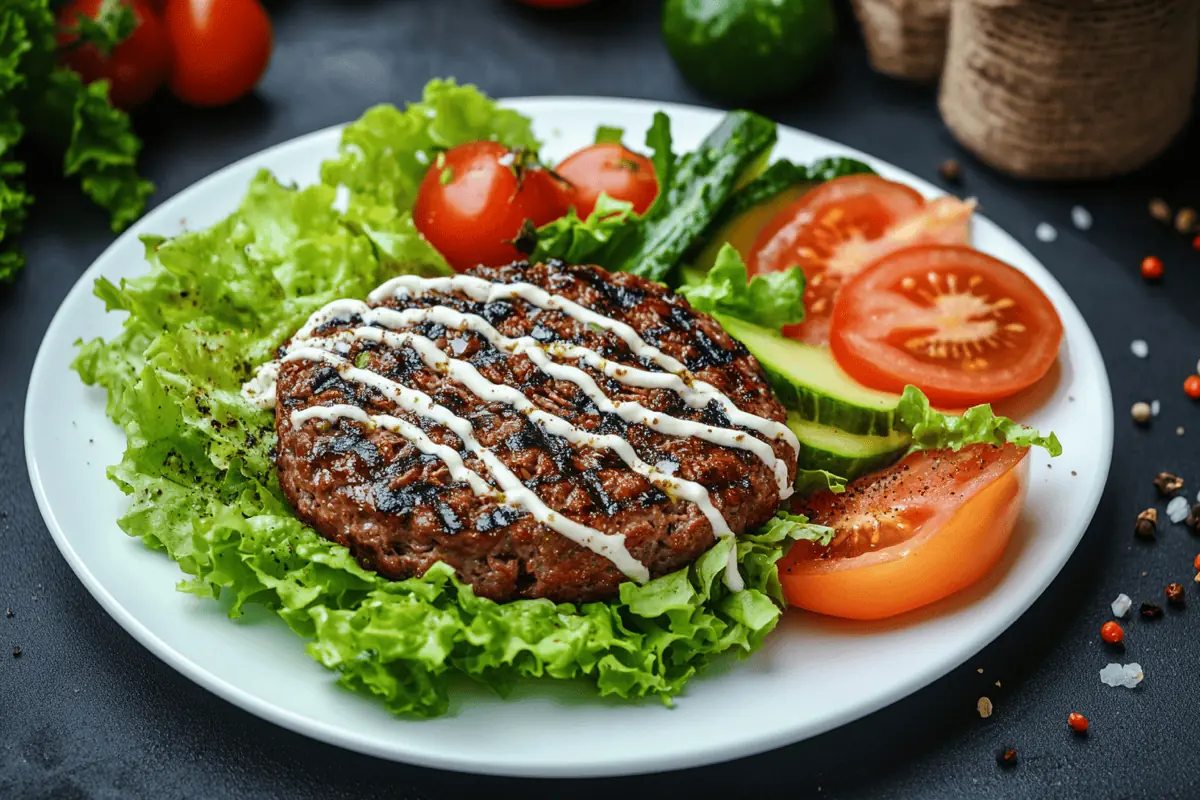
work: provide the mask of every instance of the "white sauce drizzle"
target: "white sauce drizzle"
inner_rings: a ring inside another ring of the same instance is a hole
[[[682,363],[644,341],[633,328],[529,283],[498,284],[470,276],[431,278],[399,275],[370,294],[372,303],[414,294],[444,294],[459,290],[480,303],[518,297],[538,308],[560,311],[580,322],[607,330],[623,340],[637,357],[650,360],[666,371],[657,373],[609,361],[590,349],[565,343],[544,345],[528,335],[514,339],[504,336],[483,317],[442,306],[401,310],[348,299],[334,301],[312,314],[287,347],[283,361],[310,360],[332,364],[343,378],[375,388],[406,410],[439,423],[457,435],[465,448],[481,460],[502,492],[498,492],[468,466],[454,449],[434,443],[420,428],[392,415],[371,415],[354,405],[313,406],[291,413],[294,427],[313,419],[331,421],[342,418],[395,431],[422,451],[442,459],[454,480],[467,483],[476,495],[495,497],[499,502],[527,510],[537,521],[612,561],[625,575],[643,583],[650,572],[626,549],[624,534],[609,535],[555,513],[474,436],[471,424],[419,391],[353,365],[341,356],[350,352],[349,342],[363,339],[412,348],[430,368],[442,371],[483,399],[506,403],[548,431],[578,445],[606,449],[616,453],[634,471],[662,490],[694,503],[709,521],[716,537],[734,537],[703,485],[671,476],[678,464],[647,465],[623,438],[580,430],[565,419],[539,409],[520,390],[488,381],[468,362],[447,356],[428,338],[403,329],[422,322],[434,322],[462,331],[470,329],[504,352],[523,355],[548,376],[573,383],[602,411],[672,436],[693,437],[755,454],[774,472],[782,500],[792,493],[787,464],[767,443],[747,434],[654,412],[635,402],[613,403],[582,368],[552,361],[549,355],[577,359],[625,386],[674,390],[689,407],[701,409],[715,401],[731,423],[786,443],[798,451],[798,439],[784,424],[743,411],[712,385],[695,378]],[[274,407],[280,362],[266,363],[243,388],[242,394],[261,408]],[[352,330],[313,339],[314,332],[325,325],[358,317],[365,324]],[[724,582],[735,592],[745,587],[736,562],[736,544],[730,551]]]

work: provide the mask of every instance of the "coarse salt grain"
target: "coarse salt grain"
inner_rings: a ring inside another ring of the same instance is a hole
[[[1138,339],[1132,341],[1130,347],[1132,353],[1135,357],[1145,359],[1148,355],[1149,350],[1148,343],[1144,340]]]
[[[1127,595],[1121,592],[1111,604],[1112,611],[1115,617],[1122,618],[1128,613],[1132,605],[1132,599]]]
[[[1159,400],[1156,399],[1150,402],[1151,416],[1158,416],[1161,410],[1161,404]]]
[[[1072,208],[1071,213],[1072,221],[1076,228],[1082,230],[1088,230],[1092,227],[1093,221],[1092,216],[1088,210],[1081,206],[1077,205]]]
[[[1134,688],[1144,679],[1144,672],[1139,664],[1135,663],[1124,665],[1116,663],[1110,663],[1100,671],[1100,679],[1106,686],[1117,687]]]
[[[1038,224],[1035,230],[1035,234],[1039,241],[1045,242],[1049,243],[1055,241],[1058,235],[1057,231],[1053,226],[1045,222]]]
[[[1176,523],[1184,521],[1187,517],[1189,512],[1188,503],[1185,497],[1181,496],[1175,496],[1168,504],[1166,508],[1166,512],[1171,522]]]

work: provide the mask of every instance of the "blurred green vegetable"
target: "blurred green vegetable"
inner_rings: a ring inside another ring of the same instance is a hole
[[[796,88],[814,73],[829,51],[836,31],[836,18],[829,0],[666,0],[663,7],[662,27],[666,46],[684,77],[700,91],[721,102],[733,105],[752,103],[784,94]]]

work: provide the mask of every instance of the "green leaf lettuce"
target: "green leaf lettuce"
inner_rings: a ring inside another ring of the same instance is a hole
[[[795,266],[783,271],[757,275],[748,280],[746,265],[737,251],[730,244],[724,244],[713,267],[698,284],[683,286],[678,290],[696,310],[722,317],[733,317],[764,327],[777,330],[785,325],[799,323],[804,319],[803,297],[806,277],[800,267]]]

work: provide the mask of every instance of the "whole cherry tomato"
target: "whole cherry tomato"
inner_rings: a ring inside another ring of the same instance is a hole
[[[230,103],[248,93],[255,87],[266,70],[272,52],[273,38],[271,23],[259,0],[167,0],[163,20],[174,57],[174,66],[169,83],[172,92],[186,103],[197,106],[217,106]]]
[[[165,81],[171,69],[171,52],[161,20],[146,0],[123,0],[132,10],[137,24],[132,34],[106,55],[91,45],[74,47],[78,37],[69,32],[77,27],[80,16],[96,19],[105,0],[73,0],[59,11],[56,21],[60,30],[57,37],[64,64],[75,71],[88,83],[102,79],[110,81],[109,96],[114,106],[129,111],[147,101]]]

